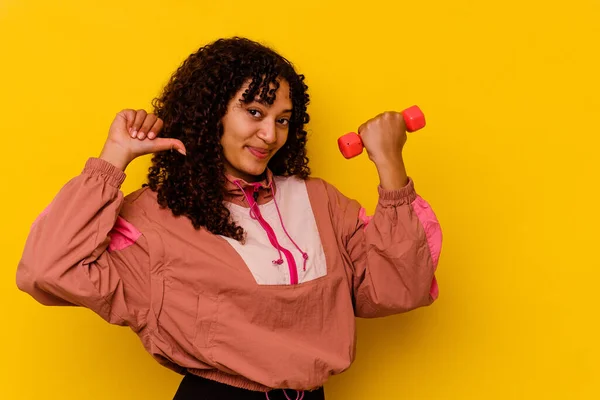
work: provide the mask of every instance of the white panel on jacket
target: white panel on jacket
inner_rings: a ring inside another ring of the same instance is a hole
[[[276,190],[276,199],[285,228],[298,247],[308,254],[308,260],[306,266],[306,271],[303,271],[304,260],[301,254],[287,236],[281,224],[274,201],[258,206],[264,219],[275,232],[279,244],[293,254],[297,270],[299,283],[310,281],[326,275],[327,269],[324,252],[304,180],[294,177],[274,177]],[[277,265],[272,262],[280,258],[279,253],[276,248],[272,245],[266,232],[257,220],[251,218],[248,208],[227,202],[227,206],[231,212],[233,220],[247,232],[247,239],[244,245],[233,239],[223,236],[240,255],[250,270],[259,285],[287,285],[291,283],[288,263],[282,251],[281,257],[283,261],[282,265]]]

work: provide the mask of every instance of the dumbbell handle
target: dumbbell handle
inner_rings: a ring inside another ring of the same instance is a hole
[[[341,136],[338,140],[338,146],[343,156],[348,159],[355,157],[362,153],[364,146],[360,137],[357,133],[351,132]],[[423,128],[426,124],[424,115],[418,106],[414,105],[402,111],[403,118],[408,132],[413,132]]]

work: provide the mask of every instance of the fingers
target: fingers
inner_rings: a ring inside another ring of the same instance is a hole
[[[373,121],[376,120],[377,117],[374,117],[366,121],[362,124],[359,127],[357,131],[358,134],[360,135],[365,128],[369,125],[372,124]]]
[[[135,111],[136,115],[135,114],[135,119],[132,125],[130,135],[131,133],[132,138],[138,137],[137,136],[139,131],[146,117],[147,113],[145,110],[139,110]]]
[[[137,138],[143,140],[150,131],[153,126],[158,118],[153,114],[147,114],[142,124],[142,125],[138,131]]]
[[[360,135],[364,129],[367,123],[362,123],[364,124],[361,124],[357,131],[358,134]]]
[[[365,122],[359,127],[357,132],[359,135],[368,127],[380,125],[383,123],[399,123],[404,125],[404,119],[402,113],[391,111],[388,111],[381,113]]]
[[[130,131],[132,125],[133,125],[135,118],[136,114],[135,110],[129,109],[125,109],[121,111],[117,114],[117,115],[121,117],[125,120],[125,126],[128,131]]]
[[[127,122],[127,129],[131,137],[142,140],[146,138],[153,139],[158,136],[163,127],[163,121],[154,114],[150,114],[141,108],[140,110],[123,110],[122,114],[125,114]]]
[[[149,131],[148,136],[149,139],[153,139],[159,134],[163,127],[163,121],[159,118],[157,118],[156,121]]]

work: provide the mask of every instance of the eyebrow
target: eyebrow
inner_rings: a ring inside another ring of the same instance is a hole
[[[260,99],[256,99],[252,102],[255,102],[261,104],[266,107],[269,108],[272,106],[265,101],[266,100]],[[286,109],[282,111],[282,113],[291,112],[293,112],[293,109]]]

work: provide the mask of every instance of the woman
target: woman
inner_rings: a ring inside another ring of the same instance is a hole
[[[154,104],[154,114],[126,109],[116,115],[100,157],[88,159],[82,173],[67,183],[32,226],[17,273],[17,286],[45,305],[75,305],[89,308],[111,323],[131,327],[151,355],[162,364],[184,375],[175,399],[217,399],[290,398],[289,389],[300,399],[324,399],[322,386],[330,376],[347,370],[355,357],[355,317],[383,317],[431,304],[438,295],[434,274],[441,248],[441,232],[434,214],[416,192],[406,173],[401,152],[407,137],[401,113],[387,112],[367,121],[359,130],[364,144],[380,175],[379,202],[374,217],[367,217],[362,207],[319,178],[311,178],[306,155],[307,85],[286,59],[261,44],[242,38],[222,39],[201,48],[182,64]],[[125,178],[125,168],[135,157],[154,152],[147,185],[125,197],[119,189]]]

